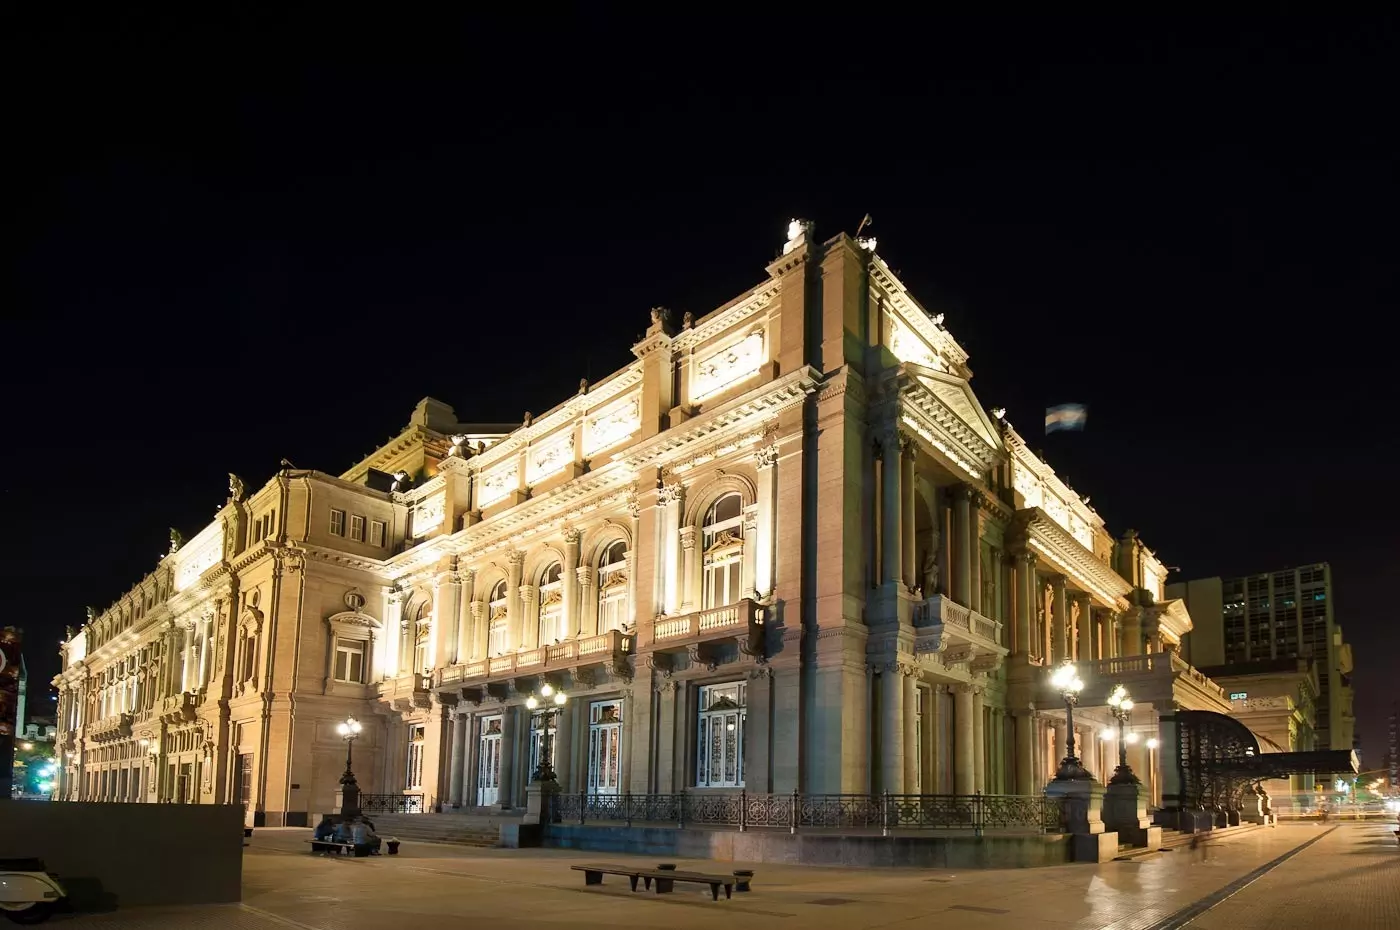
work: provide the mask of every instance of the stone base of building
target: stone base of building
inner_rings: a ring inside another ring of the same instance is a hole
[[[1083,859],[1074,854],[1072,841],[1080,838],[1062,834],[1028,834],[937,836],[894,836],[773,832],[664,827],[620,827],[556,824],[544,828],[543,844],[549,847],[723,861],[876,867],[951,868],[1020,868],[1059,865]],[[1083,839],[1097,841],[1092,854],[1100,856],[1098,844],[1112,848],[1112,855],[1087,861],[1107,861],[1117,854],[1117,834],[1101,834]]]
[[[1102,832],[1091,834],[1070,834],[1071,861],[1078,862],[1101,863],[1111,861],[1119,855],[1119,835],[1115,832]],[[1160,830],[1158,836],[1160,846]]]
[[[303,811],[255,811],[250,814],[251,822],[246,825],[256,827],[309,827],[320,821],[322,814]]]

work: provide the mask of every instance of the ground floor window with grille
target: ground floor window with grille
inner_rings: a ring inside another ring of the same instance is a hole
[[[589,794],[611,794],[620,793],[620,747],[623,712],[622,700],[594,702],[590,703],[587,786]]]
[[[409,727],[409,734],[405,786],[409,790],[421,789],[423,770],[423,757],[425,741],[425,727],[421,725],[414,725]]]
[[[238,781],[236,796],[246,811],[251,804],[253,780],[253,754],[245,753],[238,756]]]
[[[704,686],[699,689],[697,741],[697,787],[740,787],[744,785],[743,755],[744,751],[746,682],[734,682]]]

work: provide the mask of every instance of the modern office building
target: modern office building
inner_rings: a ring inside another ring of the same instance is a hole
[[[1344,641],[1341,625],[1336,622],[1331,568],[1327,562],[1236,578],[1208,578],[1167,585],[1167,596],[1184,600],[1194,622],[1194,629],[1184,640],[1183,655],[1196,667],[1268,665],[1278,660],[1308,658],[1317,663],[1316,748],[1346,750],[1354,749],[1355,723],[1353,707],[1351,646]]]
[[[254,823],[299,824],[335,806],[345,752],[335,725],[353,713],[364,725],[353,755],[361,789],[373,795],[422,798],[424,808],[520,808],[547,740],[562,789],[572,793],[1039,793],[1065,751],[1066,705],[1048,685],[1048,665],[1077,658],[1086,686],[1074,718],[1083,755],[1102,778],[1116,762],[1116,726],[1104,703],[1113,684],[1127,684],[1137,702],[1128,733],[1137,770],[1153,773],[1160,712],[1230,709],[1225,693],[1177,655],[1192,622],[1181,602],[1164,599],[1165,567],[1131,529],[1113,537],[1098,514],[1031,450],[1000,410],[986,411],[971,389],[967,353],[864,240],[814,240],[810,225],[797,221],[758,285],[704,316],[655,311],[627,366],[520,424],[497,429],[461,423],[449,405],[424,399],[401,434],[340,476],[286,467],[250,491],[235,477],[217,517],[186,542],[177,537],[152,573],[68,638],[59,677],[65,798],[245,803]],[[547,686],[570,697],[555,728],[526,703]]]

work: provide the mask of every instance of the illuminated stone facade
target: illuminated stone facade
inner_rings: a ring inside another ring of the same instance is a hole
[[[379,795],[423,795],[426,808],[520,807],[544,736],[524,700],[548,683],[570,695],[555,736],[555,766],[563,790],[605,793],[699,791],[906,793],[1038,792],[1063,751],[1063,705],[1046,691],[1045,665],[1069,656],[1082,660],[1088,685],[1080,721],[1096,774],[1111,768],[1111,744],[1092,738],[1109,718],[1096,705],[1119,680],[1135,690],[1134,732],[1156,733],[1157,708],[1183,706],[1229,710],[1223,693],[1174,654],[1191,621],[1179,602],[1162,601],[1163,566],[1130,531],[1115,541],[1094,511],[972,394],[966,351],[918,304],[874,250],[843,235],[821,243],[799,222],[759,285],[698,319],[656,310],[628,366],[516,427],[463,425],[449,406],[424,400],[402,434],[341,477],[286,468],[250,495],[237,485],[211,525],[166,556],[146,580],[68,639],[60,677],[65,798],[245,802],[255,823],[299,823],[333,807],[345,751],[334,725],[352,713],[366,723],[354,754],[361,789]]]

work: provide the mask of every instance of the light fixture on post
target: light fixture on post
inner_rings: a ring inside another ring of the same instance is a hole
[[[556,689],[546,680],[539,689],[539,697],[532,693],[525,702],[528,710],[540,712],[544,729],[538,765],[531,777],[534,782],[553,783],[557,781],[551,760],[552,749],[551,726],[554,720],[561,712],[568,699],[566,693],[561,689]]]
[[[1134,705],[1123,685],[1119,684],[1114,688],[1107,701],[1112,714],[1118,722],[1118,748],[1119,762],[1109,784],[1139,784],[1139,780],[1127,762],[1127,750],[1126,725]]]
[[[346,769],[339,782],[342,787],[341,816],[347,818],[358,816],[360,791],[352,767],[353,743],[362,730],[362,726],[356,718],[352,716],[337,725],[337,732],[346,743],[347,747]]]
[[[1084,685],[1073,662],[1067,659],[1052,673],[1051,684],[1064,700],[1066,708],[1066,756],[1061,762],[1054,779],[1058,781],[1071,781],[1092,780],[1092,776],[1084,767],[1075,753],[1075,740],[1073,714],[1073,708]]]

